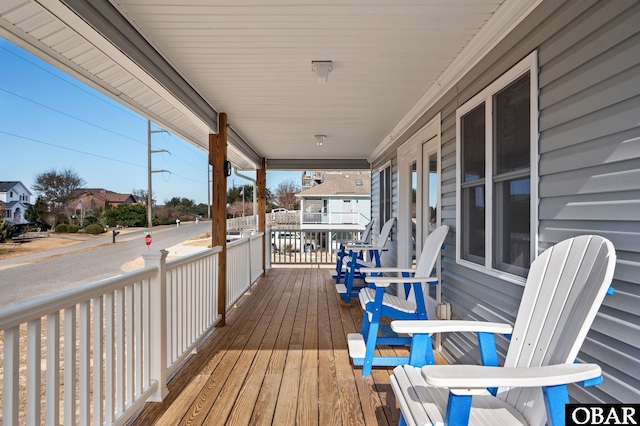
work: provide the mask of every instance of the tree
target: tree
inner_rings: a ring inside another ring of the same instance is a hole
[[[148,190],[142,189],[133,189],[131,194],[135,197],[138,202],[146,206],[147,205],[148,197]],[[154,198],[154,194],[152,191],[152,206],[155,205]]]
[[[243,198],[243,193],[245,202],[253,202],[253,185],[248,184],[243,186],[229,188],[227,191],[227,204],[232,204],[238,201],[242,202]]]
[[[48,214],[48,210],[47,205],[42,197],[38,196],[36,200],[35,204],[28,206],[25,214],[25,219],[31,222],[35,222],[39,226],[43,223],[43,227],[47,222],[46,218]]]
[[[84,185],[86,181],[80,177],[77,173],[70,169],[66,169],[59,172],[55,169],[36,175],[35,182],[32,187],[35,191],[41,194],[44,201],[48,207],[49,216],[47,221],[53,228],[60,217],[64,217],[69,218],[71,210],[68,205],[70,201],[74,198],[73,192]]]
[[[275,194],[274,198],[277,205],[288,210],[295,210],[299,209],[299,199],[294,195],[301,191],[300,187],[293,178],[287,180],[283,181],[276,187]]]
[[[103,213],[103,219],[104,223],[111,227],[119,225],[122,226],[132,227],[137,226],[145,226],[147,222],[147,214],[146,207],[141,204],[121,204],[114,208],[107,210]]]
[[[9,238],[13,232],[13,227],[5,223],[5,212],[3,208],[0,208],[0,242],[3,242]]]

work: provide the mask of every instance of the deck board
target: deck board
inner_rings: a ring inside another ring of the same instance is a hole
[[[389,383],[390,368],[375,367],[370,377],[362,377],[360,367],[353,368],[348,355],[346,334],[359,330],[362,313],[357,299],[346,305],[336,296],[330,268],[271,268],[228,313],[226,325],[215,329],[211,335],[168,383],[169,394],[162,403],[147,403],[131,425],[272,425],[393,425],[398,424],[398,411]]]

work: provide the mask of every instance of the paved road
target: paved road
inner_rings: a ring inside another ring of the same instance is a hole
[[[96,239],[67,247],[37,254],[21,256],[0,261],[0,308],[34,299],[49,294],[122,274],[122,266],[140,257],[147,249],[144,243],[143,228],[134,230],[123,230],[122,234],[117,236],[116,243],[112,243],[111,233]],[[158,249],[169,248],[211,230],[211,222],[202,222],[198,224],[184,222],[180,227],[170,226],[153,228],[152,241],[151,248]]]

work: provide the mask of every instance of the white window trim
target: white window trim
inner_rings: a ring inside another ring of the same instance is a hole
[[[530,124],[530,154],[531,162],[530,166],[531,198],[530,214],[531,226],[531,262],[537,257],[538,249],[538,211],[539,199],[538,192],[539,176],[538,169],[539,155],[538,151],[539,139],[538,119],[539,115],[538,68],[537,51],[534,51],[456,110],[456,230],[456,263],[472,269],[516,283],[524,284],[526,278],[492,268],[493,250],[493,187],[492,183],[493,167],[492,145],[493,129],[493,110],[492,105],[493,95],[500,91],[525,73],[530,72],[530,95],[531,99]],[[485,158],[487,159],[485,176],[486,180],[485,187],[486,198],[485,205],[485,264],[481,265],[461,258],[461,185],[462,181],[461,160],[461,133],[460,118],[484,102],[485,106],[486,122],[485,129]]]

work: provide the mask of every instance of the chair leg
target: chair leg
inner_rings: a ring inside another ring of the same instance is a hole
[[[467,426],[469,421],[472,400],[472,396],[468,395],[454,395],[449,392],[445,422],[446,425],[453,426]]]
[[[569,403],[569,399],[566,385],[559,385],[555,386],[545,387],[542,388],[546,409],[548,422],[550,426],[564,425],[565,419],[565,405]]]
[[[343,277],[344,273],[342,270],[343,266],[343,261],[345,254],[345,249],[344,245],[340,245],[340,247],[337,253],[336,258],[337,256],[336,265],[336,274],[335,276],[336,284],[339,284],[342,277]]]
[[[372,320],[368,327],[368,331],[365,336],[366,346],[366,351],[363,364],[362,375],[366,377],[366,376],[370,376],[373,364],[373,362],[376,346],[377,336],[379,328],[379,324],[380,316],[374,313]],[[367,312],[364,312],[364,315],[367,315]]]

